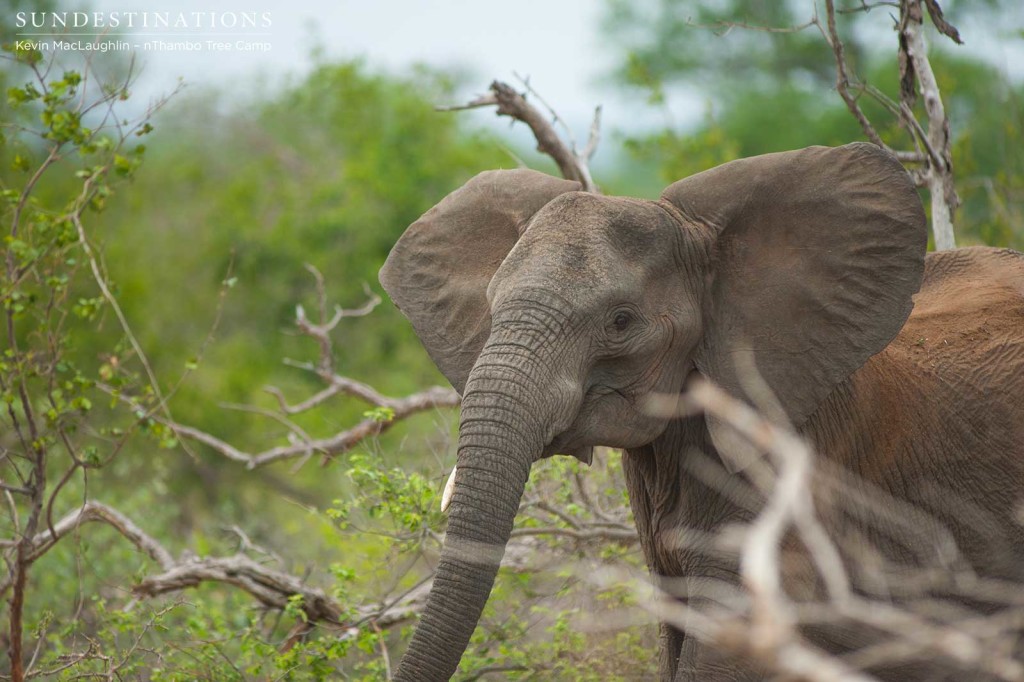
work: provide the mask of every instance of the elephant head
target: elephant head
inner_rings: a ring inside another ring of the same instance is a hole
[[[735,161],[671,184],[657,202],[579,192],[580,185],[528,170],[482,172],[425,214],[399,240],[381,271],[381,283],[412,324],[434,362],[463,396],[457,462],[446,540],[428,603],[397,676],[402,680],[446,680],[454,673],[490,592],[533,461],[563,452],[588,461],[592,445],[637,448],[659,437],[669,422],[643,409],[653,394],[679,394],[689,373],[698,372],[740,397],[748,397],[734,358],[747,353],[791,423],[799,427],[831,391],[895,336],[908,316],[922,276],[926,236],[921,204],[907,173],[890,154],[874,146],[858,143],[836,148],[817,147]]]

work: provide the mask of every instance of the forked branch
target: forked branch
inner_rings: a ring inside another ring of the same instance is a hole
[[[927,546],[941,529],[941,523],[924,510],[898,501],[853,476],[825,465],[796,433],[773,422],[706,382],[695,382],[679,402],[674,395],[650,402],[649,411],[660,416],[710,414],[767,455],[750,463],[742,475],[757,482],[765,502],[752,510],[751,522],[702,540],[703,553],[721,552],[738,561],[741,585],[702,585],[687,583],[685,592],[673,590],[670,582],[656,587],[614,569],[589,572],[588,578],[603,586],[630,583],[641,607],[722,654],[744,658],[770,673],[789,679],[823,682],[873,680],[863,670],[939,660],[951,663],[966,678],[1024,681],[1024,665],[1014,654],[1024,622],[1019,585],[979,577],[968,569],[952,577],[949,556],[921,556],[922,565],[889,561],[864,533],[851,536],[825,531],[824,508],[844,519],[856,518],[890,541]],[[875,633],[864,645],[837,658],[818,646],[807,637],[807,628],[834,627],[850,632]],[[865,580],[882,584],[876,597]],[[700,531],[680,529],[680,534],[692,538]],[[811,489],[825,492],[812,501]],[[798,554],[796,539],[807,552]]]
[[[817,21],[823,36],[832,49],[836,65],[836,90],[871,142],[893,153],[904,163],[923,164],[923,168],[912,168],[911,174],[918,186],[928,189],[931,198],[933,234],[937,250],[954,248],[953,215],[959,204],[953,177],[950,129],[937,83],[928,58],[923,29],[923,9],[921,0],[901,0],[899,23],[900,104],[896,105],[875,88],[862,83],[854,83],[846,57],[845,48],[836,26],[836,10],[834,0],[825,0],[825,27]],[[860,105],[859,96],[866,93],[877,100],[895,116],[918,148],[914,151],[892,150],[882,139]],[[923,0],[930,16],[937,29],[957,43],[962,43],[958,30],[946,21],[937,0]],[[918,121],[913,109],[918,92],[923,96],[928,130]],[[867,11],[873,6],[865,4],[846,11]]]
[[[580,182],[586,191],[600,193],[591,176],[589,162],[596,150],[600,135],[601,107],[596,109],[587,144],[582,151],[578,150],[570,135],[568,144],[562,140],[547,117],[529,102],[526,97],[504,82],[495,80],[490,85],[489,92],[463,105],[437,107],[437,111],[457,111],[491,106],[495,106],[497,115],[506,116],[526,124],[531,130],[537,142],[537,149],[554,160],[564,178]],[[562,122],[561,118],[550,107],[546,107],[555,122]],[[543,103],[541,99],[525,80],[527,92]]]
[[[273,419],[287,427],[287,442],[255,453],[246,451],[221,438],[197,428],[179,423],[161,413],[153,413],[150,418],[170,428],[178,438],[200,443],[222,456],[253,469],[278,461],[302,458],[302,462],[316,454],[326,459],[345,453],[368,438],[380,435],[402,420],[425,411],[459,406],[460,397],[454,389],[436,386],[402,397],[385,396],[371,386],[336,372],[332,334],[343,319],[365,316],[373,311],[381,299],[366,288],[367,302],[355,309],[344,309],[339,306],[329,307],[322,275],[314,266],[306,265],[316,282],[317,304],[317,320],[310,319],[302,305],[296,306],[295,326],[302,334],[314,340],[318,347],[317,359],[308,363],[285,360],[285,364],[313,373],[325,386],[313,395],[291,404],[280,389],[271,386],[265,389],[277,401],[277,411],[254,407],[231,405],[232,409],[244,410]],[[364,419],[344,430],[323,438],[313,438],[289,418],[315,408],[340,395],[356,398],[374,409],[368,410]],[[133,398],[106,386],[108,392],[134,407],[139,407]]]
[[[899,29],[900,33],[899,61],[901,74],[901,104],[906,118],[915,121],[912,110],[916,95],[914,88],[915,81],[923,101],[928,123],[927,134],[919,134],[919,138],[928,151],[923,179],[931,196],[932,220],[936,250],[955,248],[953,216],[960,202],[954,184],[950,124],[946,115],[937,81],[930,65],[924,33],[921,0],[902,0]],[[956,29],[946,22],[936,0],[925,0],[932,21],[940,31],[958,43],[962,42]],[[918,125],[916,131],[923,132]]]

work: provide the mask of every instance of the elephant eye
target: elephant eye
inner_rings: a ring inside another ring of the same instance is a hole
[[[625,330],[633,322],[633,316],[627,311],[620,311],[615,314],[612,324],[615,330],[620,332]]]

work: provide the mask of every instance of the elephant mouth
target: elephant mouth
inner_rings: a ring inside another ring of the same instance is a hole
[[[619,421],[621,417],[612,417],[623,413],[623,408],[634,408],[636,400],[615,387],[603,384],[595,384],[588,389],[584,396],[580,410],[571,426],[565,431],[556,435],[544,449],[540,457],[545,458],[558,454],[572,454],[580,458],[578,453],[598,445],[616,446],[612,443],[598,442],[604,440],[600,436],[609,425],[608,420]]]
[[[545,448],[540,455],[541,459],[560,454],[568,454],[573,451],[583,447],[582,439],[568,432],[555,437]]]

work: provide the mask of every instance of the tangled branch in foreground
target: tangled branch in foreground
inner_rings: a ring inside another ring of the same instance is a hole
[[[608,569],[592,573],[591,580],[598,586],[630,584],[638,601],[648,612],[727,656],[746,660],[767,674],[814,682],[864,682],[876,679],[865,670],[893,665],[924,666],[945,678],[1024,681],[1024,666],[1018,645],[1024,632],[1024,595],[1019,584],[978,577],[963,562],[949,536],[942,536],[943,526],[924,511],[902,504],[851,476],[826,466],[796,434],[772,422],[707,382],[699,382],[682,397],[683,413],[707,413],[727,424],[768,457],[752,464],[754,470],[746,474],[757,490],[750,495],[764,500],[753,520],[743,528],[726,529],[703,545],[708,552],[724,552],[738,559],[741,585],[720,584],[683,593],[669,586],[652,586],[646,578]],[[937,533],[949,550],[935,554],[931,565],[913,566],[888,560],[865,534],[840,535],[822,519],[834,521],[838,511],[862,517],[873,514],[875,523],[914,541]],[[864,646],[840,655],[832,654],[814,641],[830,628],[835,632],[860,633]],[[672,410],[673,401],[651,405],[654,411]],[[817,488],[828,501],[812,500],[811,491]]]

